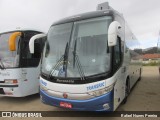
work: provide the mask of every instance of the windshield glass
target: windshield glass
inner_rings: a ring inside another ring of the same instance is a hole
[[[72,23],[66,23],[68,24],[59,25],[52,27],[51,28],[48,34],[47,40],[48,38],[48,40],[45,45],[43,57],[43,68],[45,69],[41,70],[45,73],[49,74],[50,70],[51,72],[52,67],[54,67],[60,59],[64,55],[66,44],[69,42],[71,33],[72,25]]]
[[[79,21],[72,23],[68,23],[51,27],[51,28],[48,35],[48,39],[45,46],[44,50],[42,66],[42,72],[46,74],[49,74],[54,77],[68,78],[72,78],[83,77],[91,76],[107,72],[110,70],[110,54],[107,42],[108,35],[107,34],[108,28],[111,22],[112,22],[112,18],[110,17],[102,17],[98,18],[94,18],[86,20]]]
[[[9,49],[8,41],[10,36],[12,33],[3,33],[5,34],[0,34],[0,65],[4,67],[5,68],[19,67],[18,66],[18,62],[17,62],[19,58],[17,55],[17,51],[11,52]],[[18,46],[19,38],[18,36],[16,42],[16,47]],[[16,50],[18,50],[17,47]]]

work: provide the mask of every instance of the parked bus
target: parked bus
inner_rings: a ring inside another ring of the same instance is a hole
[[[43,103],[53,106],[75,110],[86,111],[112,111],[116,110],[119,105],[126,102],[130,91],[141,76],[142,68],[142,59],[140,55],[142,51],[139,43],[134,34],[132,33],[122,15],[110,7],[107,2],[102,4],[98,5],[97,11],[91,12],[70,17],[61,20],[54,23],[51,27],[47,35],[47,40],[44,49],[42,59],[42,70],[40,80],[40,89],[41,99]]]
[[[40,61],[42,49],[44,45],[44,44],[43,40],[36,41],[35,46],[35,53],[31,54],[29,50],[29,41],[32,36],[43,33],[37,30],[27,29],[21,29],[23,30],[18,30],[3,32],[0,33],[0,96],[18,97],[22,97],[38,93],[39,91],[39,85],[40,65]]]

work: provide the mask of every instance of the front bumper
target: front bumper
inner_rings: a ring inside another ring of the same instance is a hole
[[[23,97],[24,96],[22,92],[23,92],[22,89],[21,91],[18,85],[4,85],[2,86],[1,84],[0,89],[0,96],[14,97]]]
[[[60,98],[52,97],[54,96],[49,96],[49,95],[44,92],[46,91],[40,90],[41,98],[42,102],[45,104],[53,106],[60,107],[60,102],[64,102],[72,104],[72,110],[81,111],[113,111],[114,105],[113,107],[114,99],[114,94],[113,90],[110,92],[102,96],[93,98],[94,99],[84,100],[72,100]],[[109,109],[104,109],[104,104],[109,104]]]

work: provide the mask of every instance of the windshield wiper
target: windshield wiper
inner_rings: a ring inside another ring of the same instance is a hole
[[[65,76],[67,76],[67,71],[66,73],[67,68],[68,54],[68,50],[69,46],[68,42],[67,42],[64,55],[62,55],[62,56],[54,67],[52,68],[50,73],[49,74],[49,78],[51,78],[53,73],[55,72],[55,71],[62,63],[63,61],[63,71],[65,71]]]
[[[85,80],[85,76],[84,72],[82,68],[81,61],[80,63],[79,56],[77,54],[77,40],[76,38],[75,42],[73,54],[73,66],[75,69],[76,62],[77,60],[77,66],[80,76],[82,80]]]
[[[0,60],[0,69],[5,69],[5,67],[1,59]]]

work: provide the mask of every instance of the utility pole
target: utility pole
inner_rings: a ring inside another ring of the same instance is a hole
[[[159,31],[158,37],[157,48],[157,52],[160,53],[160,29]]]
[[[159,30],[158,40],[157,47],[159,55],[160,53],[160,32]]]

